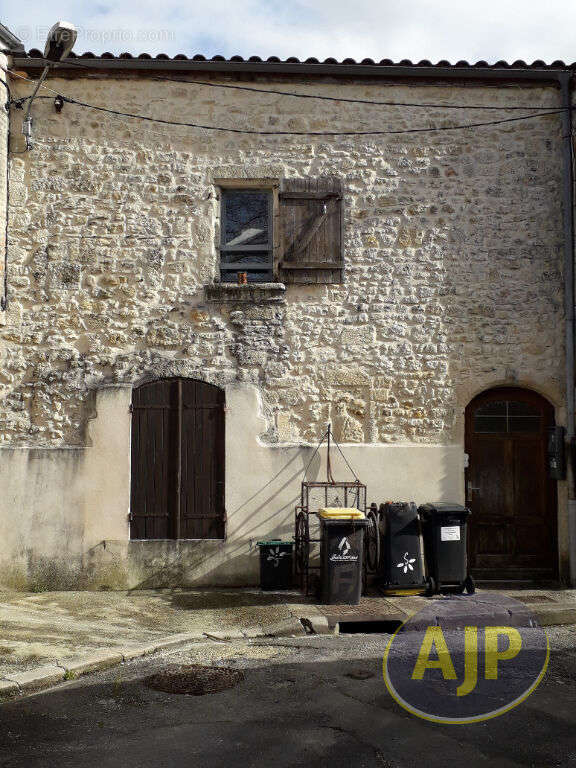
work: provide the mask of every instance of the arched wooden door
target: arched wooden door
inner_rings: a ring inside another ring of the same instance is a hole
[[[498,388],[483,393],[472,400],[466,411],[466,451],[469,457],[466,478],[467,503],[472,512],[469,529],[470,566],[476,577],[488,579],[519,580],[549,579],[557,577],[557,516],[556,483],[548,477],[546,457],[547,445],[547,429],[554,424],[554,411],[549,402],[534,392],[518,388]]]
[[[131,539],[190,539],[223,538],[225,519],[224,492],[224,425],[225,393],[217,387],[194,379],[173,378],[151,382],[134,389],[132,399],[131,494]]]

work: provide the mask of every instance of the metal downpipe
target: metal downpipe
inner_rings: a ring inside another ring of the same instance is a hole
[[[575,397],[574,298],[574,176],[573,165],[571,72],[562,72],[558,77],[561,89],[563,111],[562,116],[563,166],[563,235],[564,269],[565,336],[566,358],[566,436],[568,460],[567,465],[569,560],[569,576],[571,585],[576,586],[576,498],[575,481],[576,477],[574,437],[575,433]]]

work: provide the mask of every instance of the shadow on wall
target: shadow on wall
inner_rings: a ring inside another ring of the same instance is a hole
[[[321,467],[321,459],[318,453],[311,459],[314,448],[300,448],[293,452],[283,466],[256,491],[228,514],[229,519],[234,519],[241,515],[239,524],[234,526],[234,536],[224,540],[156,540],[116,542],[103,541],[85,555],[86,579],[92,589],[129,589],[134,590],[202,586],[249,586],[259,583],[259,553],[256,544],[259,538],[280,538],[292,540],[294,533],[294,509],[300,501],[300,485],[306,470],[308,479],[317,478]]]

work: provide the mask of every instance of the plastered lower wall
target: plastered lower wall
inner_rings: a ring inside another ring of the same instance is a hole
[[[309,466],[307,478],[325,480],[325,451],[319,452],[310,465],[314,447],[265,446],[259,438],[264,423],[259,392],[252,384],[233,384],[226,387],[227,409],[226,436],[226,488],[227,536],[225,541],[138,542],[129,540],[130,387],[109,387],[96,393],[96,418],[90,423],[88,448],[67,450],[51,449],[5,449],[0,452],[0,486],[8,491],[0,497],[0,517],[12,521],[9,535],[0,539],[0,579],[11,586],[37,589],[60,588],[138,588],[192,584],[241,585],[257,583],[259,562],[256,541],[272,536],[293,537],[294,508],[299,501],[304,469]],[[346,458],[368,488],[368,501],[381,502],[389,498],[414,499],[417,503],[443,498],[462,502],[463,452],[458,445],[345,445]],[[354,479],[337,455],[332,454],[333,470],[340,479]]]

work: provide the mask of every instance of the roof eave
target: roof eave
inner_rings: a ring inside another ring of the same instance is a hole
[[[0,23],[0,50],[9,54],[16,54],[25,52],[24,46],[21,40],[6,27]]]
[[[91,70],[115,72],[129,71],[150,72],[198,72],[315,75],[363,78],[367,77],[390,78],[496,80],[543,81],[556,82],[559,74],[573,71],[568,66],[535,68],[531,66],[521,67],[501,67],[490,65],[480,66],[404,65],[327,63],[214,60],[131,58],[73,57],[60,63],[57,69],[82,76]],[[15,55],[13,65],[24,70],[34,70],[42,68],[46,62],[41,57],[21,56]]]

